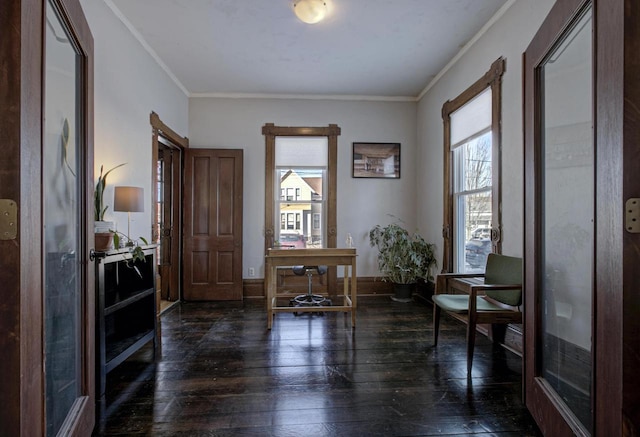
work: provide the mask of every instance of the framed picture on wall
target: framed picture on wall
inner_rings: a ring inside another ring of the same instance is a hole
[[[352,165],[352,177],[357,178],[388,178],[395,179],[400,178],[400,143],[376,143],[354,142],[353,144]]]

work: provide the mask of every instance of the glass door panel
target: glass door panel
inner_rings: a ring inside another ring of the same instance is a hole
[[[541,305],[538,309],[541,320],[540,376],[559,402],[564,403],[576,423],[589,434],[591,430],[591,398],[592,306],[594,267],[594,199],[595,176],[594,161],[592,75],[592,9],[587,8],[544,61],[540,70],[541,110],[540,154],[542,191],[541,202],[540,268],[537,272]]]
[[[43,199],[44,273],[45,396],[46,436],[56,435],[61,431],[69,413],[83,393],[83,359],[82,334],[84,329],[82,287],[84,278],[83,269],[78,256],[84,249],[82,233],[83,226],[82,165],[82,138],[78,133],[82,124],[82,108],[80,104],[78,56],[64,25],[51,2],[47,2],[45,44],[45,72],[43,160]]]

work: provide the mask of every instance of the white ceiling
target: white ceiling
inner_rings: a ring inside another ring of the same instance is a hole
[[[468,43],[515,0],[327,0],[329,15],[325,21],[314,25],[304,24],[297,19],[292,10],[293,0],[104,0],[159,61],[183,90],[190,96],[207,95],[293,95],[352,96],[415,99]]]

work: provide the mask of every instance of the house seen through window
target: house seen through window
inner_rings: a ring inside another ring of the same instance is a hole
[[[276,154],[275,183],[278,185],[274,191],[281,194],[275,201],[275,207],[276,223],[280,224],[276,232],[276,239],[281,247],[288,248],[320,248],[325,247],[325,231],[322,225],[322,218],[325,213],[325,203],[327,160],[327,139],[323,137],[312,137],[308,138],[294,137],[276,137]]]

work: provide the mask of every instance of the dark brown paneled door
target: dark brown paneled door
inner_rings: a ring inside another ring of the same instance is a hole
[[[184,258],[183,295],[185,300],[242,300],[242,253],[243,151],[227,149],[186,149],[185,155],[184,214]]]

